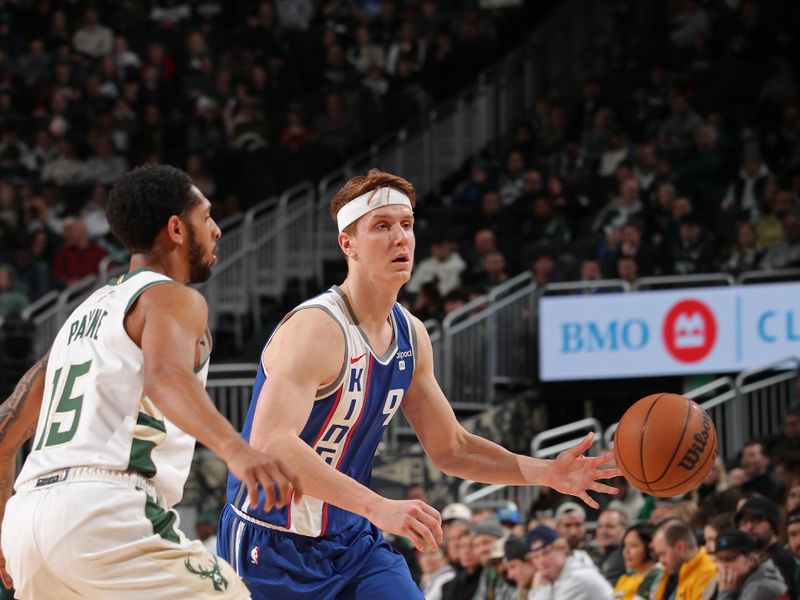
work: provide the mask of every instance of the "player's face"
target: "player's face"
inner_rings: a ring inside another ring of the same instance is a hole
[[[794,523],[789,525],[787,529],[788,542],[789,548],[796,557],[800,558],[800,523]]]
[[[646,548],[644,543],[636,531],[631,531],[624,537],[623,544],[623,556],[626,568],[632,570],[639,568],[645,562],[647,555]]]
[[[414,228],[414,218],[411,209],[403,205],[388,205],[369,212],[358,221],[355,234],[352,241],[352,246],[355,252],[355,261],[368,271],[373,279],[390,279],[401,284],[408,281],[412,271],[415,246]]]
[[[211,204],[197,188],[193,187],[193,191],[200,199],[191,210],[186,221],[188,228],[188,241],[187,245],[189,265],[189,283],[200,283],[208,280],[211,275],[211,268],[218,260],[216,255],[217,247],[217,241],[221,236],[221,231],[211,216]]]

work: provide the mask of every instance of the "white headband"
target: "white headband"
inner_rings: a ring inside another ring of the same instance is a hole
[[[342,207],[337,214],[337,219],[338,229],[340,233],[348,226],[370,211],[380,207],[394,204],[399,205],[404,205],[413,210],[410,200],[407,196],[398,190],[390,187],[383,187],[375,190],[371,190],[353,199]]]

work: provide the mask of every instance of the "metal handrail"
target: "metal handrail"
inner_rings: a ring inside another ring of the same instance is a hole
[[[541,291],[541,295],[548,295],[549,292],[567,292],[585,290],[608,289],[608,290],[619,289],[625,292],[629,292],[633,289],[628,282],[620,279],[602,279],[591,281],[574,281],[547,283],[540,287]]]
[[[725,273],[708,273],[706,274],[694,274],[644,277],[636,280],[633,285],[633,290],[639,290],[646,289],[658,286],[669,286],[682,285],[686,287],[701,287],[706,284],[713,285],[721,283],[730,286],[735,285],[736,282],[732,275]]]
[[[748,271],[740,274],[737,278],[737,283],[741,285],[752,284],[757,283],[762,280],[777,280],[781,281],[800,280],[800,269],[794,268],[792,269],[780,269],[756,271]]]

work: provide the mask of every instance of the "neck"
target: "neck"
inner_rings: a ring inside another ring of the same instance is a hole
[[[644,562],[634,569],[637,573],[641,574],[649,572],[652,568],[654,563],[650,562]]]
[[[159,272],[167,276],[176,281],[183,283],[189,283],[189,278],[188,269],[179,263],[177,256],[173,253],[166,256],[161,256],[150,253],[136,253],[131,256],[129,267],[129,272],[139,269],[148,269]]]
[[[358,322],[360,326],[366,330],[372,327],[384,325],[397,298],[398,289],[381,286],[369,279],[356,277],[350,273],[340,287],[347,297]]]

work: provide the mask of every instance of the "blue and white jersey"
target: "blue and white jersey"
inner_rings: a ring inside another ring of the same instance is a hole
[[[382,356],[376,355],[358,324],[347,299],[339,287],[334,286],[325,292],[299,305],[286,316],[282,323],[298,311],[311,308],[323,309],[341,326],[345,340],[345,350],[341,370],[333,382],[317,390],[314,405],[300,437],[320,455],[328,464],[366,486],[370,486],[373,456],[385,430],[399,407],[412,379],[416,356],[416,334],[410,315],[398,304],[394,305],[390,315],[393,337],[389,347]],[[260,507],[264,497],[261,491],[258,508],[250,506],[245,486],[229,472],[226,497],[239,516],[253,523],[279,530],[315,537],[337,534],[356,525],[367,525],[366,518],[328,504],[309,495],[304,495],[300,503],[264,512]],[[242,436],[249,441],[256,404],[262,387],[268,376],[262,361],[254,385]]]

